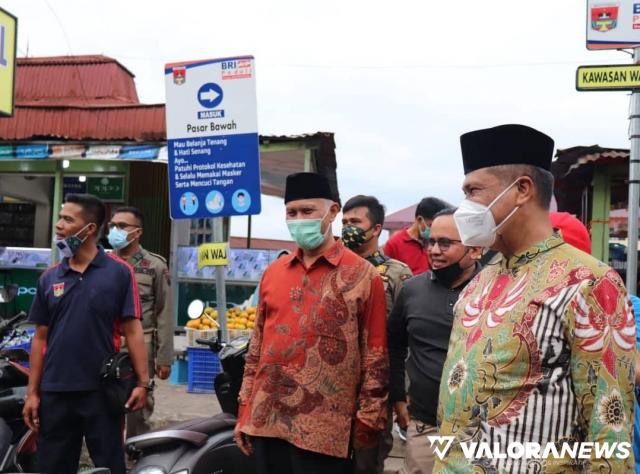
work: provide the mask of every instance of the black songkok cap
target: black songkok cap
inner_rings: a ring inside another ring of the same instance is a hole
[[[460,139],[464,170],[465,174],[483,168],[502,165],[521,164],[534,166],[550,171],[554,148],[554,141],[549,136],[530,127],[516,124],[509,124],[470,132],[462,135]]]
[[[331,191],[329,182],[326,176],[316,173],[302,172],[293,174],[287,176],[284,200],[285,204],[291,201],[306,199],[312,199],[321,198],[335,201]]]

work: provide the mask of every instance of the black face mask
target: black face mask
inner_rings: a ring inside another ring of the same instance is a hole
[[[448,266],[438,269],[432,269],[432,271],[436,277],[436,279],[446,287],[451,288],[453,284],[460,276],[460,275],[470,267],[464,268],[460,265],[460,261],[465,257],[468,251],[467,251],[459,261]]]
[[[366,234],[372,228],[365,230],[352,225],[345,225],[342,229],[342,240],[345,246],[351,250],[355,250],[362,246],[362,245],[371,239],[367,239]]]

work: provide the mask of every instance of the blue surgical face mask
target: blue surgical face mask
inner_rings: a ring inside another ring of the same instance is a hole
[[[323,235],[321,228],[322,222],[329,212],[328,210],[323,217],[319,219],[295,219],[287,220],[287,225],[292,238],[300,248],[307,250],[312,250],[318,248],[324,242],[326,231]],[[326,229],[329,230],[330,226]]]
[[[131,242],[127,238],[130,232],[118,228],[114,226],[110,229],[107,239],[108,237],[109,244],[116,250],[120,250],[126,248]]]
[[[420,236],[422,240],[426,241],[430,238],[431,234],[431,230],[430,227],[426,227],[424,230],[420,230]]]

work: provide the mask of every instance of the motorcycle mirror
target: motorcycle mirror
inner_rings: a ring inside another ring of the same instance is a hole
[[[16,297],[18,290],[18,284],[11,284],[0,288],[0,303],[6,303],[12,301]]]
[[[194,299],[189,305],[187,311],[189,319],[197,319],[203,315],[204,311],[205,305],[203,301],[198,299]]]

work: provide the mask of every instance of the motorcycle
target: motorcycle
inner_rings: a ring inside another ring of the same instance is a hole
[[[31,472],[35,469],[36,455],[36,436],[25,424],[22,417],[22,411],[27,390],[29,371],[25,366],[29,359],[29,353],[24,349],[5,349],[6,343],[0,345],[0,472]],[[26,321],[28,314],[21,312],[10,318],[0,321],[0,341],[9,341],[25,331],[20,328]],[[0,288],[0,303],[8,303],[16,296],[18,288],[16,284]]]
[[[256,471],[254,458],[245,456],[238,448],[233,438],[233,433],[237,418],[238,408],[238,395],[240,390],[249,343],[249,336],[242,336],[227,343],[221,342],[221,330],[216,337],[208,340],[196,339],[197,343],[207,346],[219,356],[222,372],[214,378],[214,387],[216,396],[222,409],[222,413],[209,417],[191,420],[172,425],[164,429],[130,438],[126,441],[125,448],[127,452],[136,462],[129,474],[248,474]],[[196,319],[204,313],[204,303],[197,300],[190,304],[188,311],[190,319]]]
[[[29,372],[28,366],[29,354],[24,348],[5,348],[10,343],[21,342],[27,335],[26,326],[30,325],[27,321],[28,315],[24,312],[20,312],[14,316],[0,321],[0,379],[0,473],[23,473],[36,472],[37,456],[36,450],[37,444],[37,435],[27,427],[23,420],[22,411],[27,391]],[[0,289],[0,304],[7,303],[13,300],[17,294],[18,285],[8,285]],[[109,469],[99,468],[98,469],[84,470],[82,474],[109,474]]]

